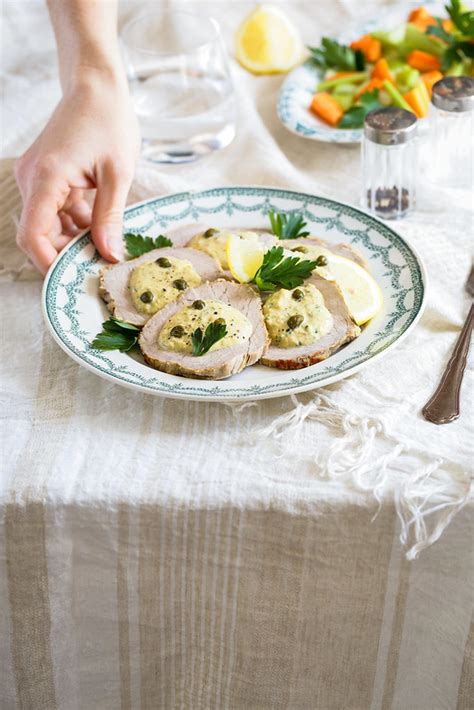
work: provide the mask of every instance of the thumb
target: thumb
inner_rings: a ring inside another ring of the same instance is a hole
[[[91,227],[93,241],[101,255],[109,261],[118,261],[122,259],[124,254],[123,233],[123,214],[129,189],[133,178],[133,173],[116,164],[111,162],[103,165],[97,175],[97,191],[93,208]]]

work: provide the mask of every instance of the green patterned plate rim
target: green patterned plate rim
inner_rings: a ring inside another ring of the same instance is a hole
[[[90,343],[109,313],[98,295],[98,271],[105,263],[94,249],[87,231],[75,238],[58,257],[48,272],[43,289],[43,312],[46,323],[55,340],[66,353],[80,364],[110,381],[148,393],[177,398],[220,401],[258,399],[285,395],[325,385],[348,376],[384,354],[410,332],[421,315],[424,305],[426,289],[426,274],[420,259],[402,237],[390,227],[353,206],[318,196],[279,188],[251,186],[238,186],[179,193],[150,199],[128,207],[124,213],[125,230],[156,235],[170,227],[198,221],[217,226],[263,227],[268,225],[267,213],[269,209],[302,212],[312,233],[333,243],[346,242],[353,244],[368,260],[384,296],[384,309],[364,328],[360,337],[321,363],[296,371],[281,371],[256,365],[227,380],[214,381],[182,378],[157,371],[146,365],[139,355],[101,351],[91,348]]]

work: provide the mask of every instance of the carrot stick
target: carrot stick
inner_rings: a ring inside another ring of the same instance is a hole
[[[429,72],[421,73],[421,79],[426,87],[430,98],[432,93],[432,88],[436,82],[443,78],[443,74],[439,71],[433,71]]]
[[[381,44],[380,40],[374,38],[369,35],[365,35],[358,40],[351,43],[350,47],[355,50],[358,49],[363,53],[368,62],[375,62],[381,57]]]
[[[387,80],[393,81],[392,75],[390,71],[388,63],[386,59],[382,57],[376,63],[372,71],[372,78],[385,79],[389,79]]]
[[[418,7],[411,12],[408,17],[408,22],[416,26],[420,31],[425,32],[427,28],[431,25],[436,25],[436,19],[423,7]]]
[[[364,84],[354,95],[354,102],[363,94],[368,91],[371,91],[377,88],[381,88],[384,84],[384,80],[380,78],[376,77],[371,79],[368,83]]]
[[[405,94],[404,93],[404,98],[413,110],[417,117],[418,118],[423,118],[427,115],[429,106],[428,101],[425,101],[425,98],[420,90],[420,86],[416,87]],[[421,85],[425,86],[424,85],[421,81]]]
[[[327,123],[332,126],[336,126],[339,122],[344,114],[344,111],[334,98],[328,92],[322,92],[315,94],[310,105],[310,110]]]
[[[450,33],[452,32],[454,28],[454,24],[450,18],[446,18],[442,20],[442,26],[445,31],[445,32]]]
[[[439,71],[441,66],[439,58],[426,52],[419,50],[413,50],[407,58],[407,63],[412,67],[422,72],[435,71]]]
[[[355,72],[349,71],[341,71],[327,77],[328,80],[335,80],[341,78],[349,77],[353,75]]]

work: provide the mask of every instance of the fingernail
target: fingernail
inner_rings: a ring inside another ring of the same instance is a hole
[[[123,260],[124,256],[124,246],[122,236],[118,237],[116,235],[108,237],[107,242],[110,254],[114,258],[118,261]]]

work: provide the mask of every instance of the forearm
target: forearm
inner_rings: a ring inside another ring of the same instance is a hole
[[[41,272],[46,272],[58,253],[80,230],[90,226],[93,241],[102,256],[109,261],[117,261],[123,257],[122,221],[127,195],[132,181],[140,144],[138,125],[131,101],[118,47],[117,30],[117,0],[47,0],[57,42],[61,82],[64,94],[47,124],[35,141],[16,163],[15,174],[23,199],[24,205],[17,234],[17,243]],[[84,190],[96,189],[92,211],[84,198]]]
[[[119,52],[117,34],[117,0],[48,0],[48,6],[55,34],[58,51],[60,78],[63,91],[67,91],[70,86],[95,73],[108,75],[111,80],[121,82],[125,80]]]

